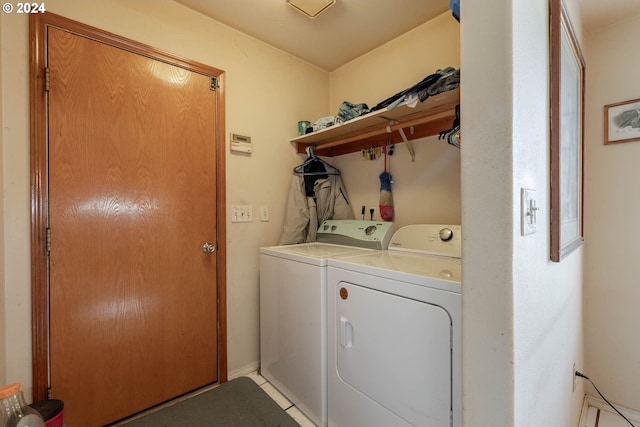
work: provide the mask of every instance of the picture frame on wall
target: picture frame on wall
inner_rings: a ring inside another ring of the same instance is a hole
[[[583,163],[584,141],[584,97],[585,65],[583,56],[566,8],[562,0],[550,0],[550,148],[551,192],[550,205],[550,259],[555,262],[559,262],[583,244],[584,239],[583,232]]]
[[[604,141],[605,145],[636,141],[640,141],[640,99],[636,99],[627,101],[605,105],[604,110]]]

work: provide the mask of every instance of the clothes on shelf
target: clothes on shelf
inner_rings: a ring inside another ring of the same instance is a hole
[[[446,91],[459,87],[460,81],[460,69],[456,69],[452,67],[446,67],[435,72],[414,85],[386,99],[370,109],[374,111],[384,108],[392,109],[404,102],[410,103],[416,102],[415,97],[419,102],[424,102],[429,96],[433,96]]]
[[[435,73],[429,75],[414,85],[382,101],[370,109],[365,103],[352,103],[347,101],[343,101],[340,106],[336,115],[323,117],[317,120],[307,133],[319,131],[335,125],[347,122],[353,119],[384,108],[391,110],[400,105],[407,105],[413,107],[419,102],[423,102],[430,97],[448,91],[458,88],[460,84],[460,69],[456,69],[452,67],[447,67],[442,69],[438,69]]]

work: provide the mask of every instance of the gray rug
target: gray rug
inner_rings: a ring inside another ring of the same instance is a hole
[[[223,384],[213,389],[127,423],[125,427],[262,427],[300,427],[297,423],[252,380],[246,377],[241,377]]]

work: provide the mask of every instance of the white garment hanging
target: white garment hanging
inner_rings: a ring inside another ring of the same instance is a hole
[[[316,232],[319,224],[328,219],[354,219],[355,217],[348,200],[346,190],[339,175],[334,175],[329,177],[316,180],[314,187],[314,197],[307,197],[303,177],[293,176],[285,208],[285,214],[283,230],[279,243],[280,245],[304,243],[316,241]]]

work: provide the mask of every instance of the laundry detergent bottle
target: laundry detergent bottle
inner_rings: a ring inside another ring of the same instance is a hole
[[[45,427],[45,422],[39,413],[34,409],[26,404],[24,398],[23,394],[20,390],[20,383],[15,383],[0,388],[0,427]]]

